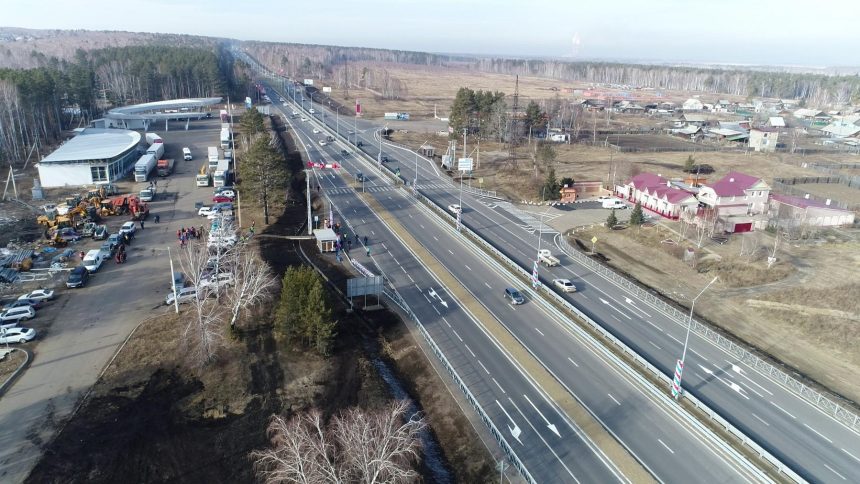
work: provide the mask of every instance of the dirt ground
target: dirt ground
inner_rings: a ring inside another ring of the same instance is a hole
[[[683,248],[696,246],[689,243],[679,245],[664,243],[667,239],[678,239],[674,233],[659,225],[651,228],[618,230],[609,231],[602,227],[578,231],[573,235],[590,247],[590,238],[598,237],[597,251],[606,256],[608,264],[684,306],[717,274],[720,278],[696,303],[697,317],[708,321],[757,349],[760,353],[783,362],[804,377],[814,380],[833,392],[855,402],[860,401],[860,386],[856,377],[860,369],[860,332],[856,331],[860,309],[860,287],[856,275],[860,262],[860,237],[855,233],[826,234],[817,242],[797,241],[783,244],[777,254],[778,262],[769,270],[766,265],[767,250],[773,247],[773,237],[765,232],[734,236],[726,245],[706,244],[706,250],[697,251],[698,264],[689,264],[680,259]],[[753,247],[757,248],[756,255],[747,255]]]
[[[827,197],[856,206],[860,204],[860,188],[856,187],[850,187],[846,185],[833,183],[835,184],[802,184],[794,185],[794,188],[805,191],[811,194],[823,197]]]

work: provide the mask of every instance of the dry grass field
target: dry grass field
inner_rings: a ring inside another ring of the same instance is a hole
[[[860,187],[851,187],[841,184],[799,184],[794,186],[796,189],[803,190],[813,195],[830,198],[851,204],[860,204]]]

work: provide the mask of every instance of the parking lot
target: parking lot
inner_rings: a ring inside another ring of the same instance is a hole
[[[65,288],[66,275],[56,276],[48,287],[56,289],[56,298],[37,311],[37,318],[21,323],[38,331],[37,340],[23,345],[35,353],[31,365],[0,400],[0,427],[4,428],[0,442],[0,482],[22,482],[40,456],[39,446],[51,437],[82,396],[91,386],[117,349],[139,322],[172,309],[162,305],[172,279],[168,257],[169,246],[176,264],[179,245],[175,234],[181,227],[202,226],[207,221],[196,214],[195,202],[211,203],[212,187],[196,187],[194,178],[201,165],[206,162],[206,147],[218,145],[220,119],[192,121],[189,130],[183,130],[184,123],[172,123],[168,132],[162,124],[149,128],[163,137],[166,149],[165,157],[175,159],[174,172],[167,178],[158,178],[152,173],[149,180],[157,180],[155,199],[150,204],[150,214],[142,231],[138,224],[136,236],[127,248],[127,261],[120,265],[109,259],[90,278],[85,287],[73,289]],[[85,239],[68,247],[77,252],[100,248],[102,241]],[[120,193],[136,193],[148,183],[135,183],[127,177],[121,184]],[[129,216],[116,216],[103,219],[111,234],[116,232]],[[189,146],[195,159],[183,161],[182,149]],[[154,222],[154,215],[159,215],[160,224]]]

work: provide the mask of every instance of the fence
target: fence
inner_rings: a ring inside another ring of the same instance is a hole
[[[807,198],[824,203],[828,203],[832,206],[849,210],[860,210],[860,203],[852,203],[844,202],[823,196],[811,194],[806,190],[793,186],[801,184],[840,184],[858,190],[858,195],[860,195],[860,176],[848,176],[837,174],[833,176],[814,177],[774,178],[774,189],[780,193]]]

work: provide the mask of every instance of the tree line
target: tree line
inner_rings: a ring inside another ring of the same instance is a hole
[[[220,49],[154,45],[144,46],[114,47],[89,51],[78,49],[73,60],[47,59],[42,67],[30,69],[0,69],[0,159],[23,160],[35,144],[42,146],[59,141],[62,130],[85,126],[104,111],[114,106],[173,98],[222,96],[234,90],[241,96],[248,80],[247,73]]]

